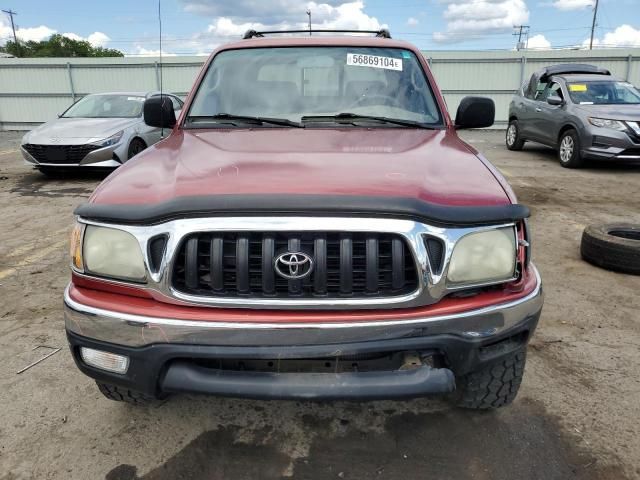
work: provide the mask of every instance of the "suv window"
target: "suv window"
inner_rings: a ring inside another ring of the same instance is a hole
[[[534,94],[534,99],[537,100],[542,101],[544,98],[544,94],[547,86],[547,82],[543,82],[539,81],[537,84],[535,93]]]
[[[385,117],[414,121],[431,125],[442,125],[442,117],[420,62],[410,50],[389,48],[340,47],[274,47],[231,50],[220,52],[213,60],[196,94],[187,119],[208,117],[220,114],[281,118],[297,122],[304,116],[329,116],[345,113]]]
[[[541,98],[541,100],[546,101],[547,98],[554,95],[558,96],[563,99],[564,99],[564,97],[561,86],[558,82],[552,82],[545,91]]]

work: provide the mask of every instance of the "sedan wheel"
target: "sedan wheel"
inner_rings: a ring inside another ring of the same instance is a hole
[[[131,142],[129,146],[128,153],[128,159],[130,159],[147,148],[146,144],[142,140],[138,138],[134,138]]]

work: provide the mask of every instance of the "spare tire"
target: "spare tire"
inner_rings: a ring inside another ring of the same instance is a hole
[[[587,226],[583,233],[581,245],[581,254],[584,260],[595,265],[609,270],[640,275],[640,225],[619,223],[621,224],[604,224]]]

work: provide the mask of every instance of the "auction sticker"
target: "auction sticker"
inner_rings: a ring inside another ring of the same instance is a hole
[[[347,65],[354,66],[360,66],[393,70],[402,71],[402,59],[395,58],[354,53],[347,53]]]

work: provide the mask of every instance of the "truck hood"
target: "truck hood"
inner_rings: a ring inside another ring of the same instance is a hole
[[[265,128],[254,129],[177,130],[166,139],[143,152],[110,175],[96,190],[89,201],[94,204],[131,205],[148,205],[170,201],[180,197],[227,195],[239,196],[255,194],[399,197],[448,206],[509,205],[511,201],[502,178],[453,133],[449,131],[395,128],[375,129],[311,129]]]

